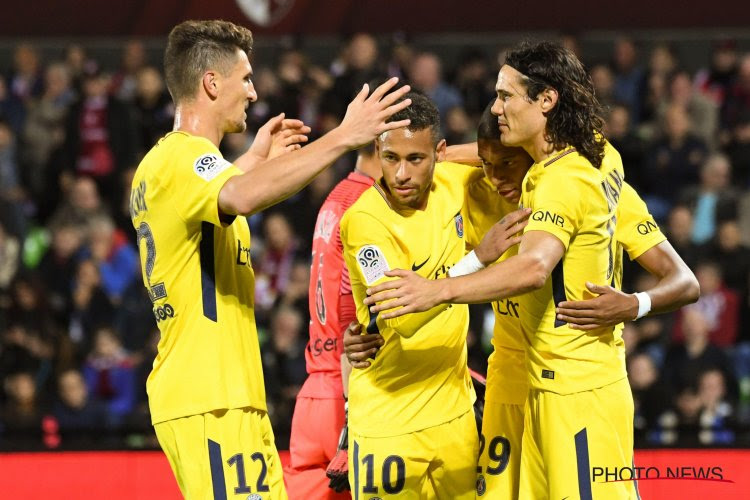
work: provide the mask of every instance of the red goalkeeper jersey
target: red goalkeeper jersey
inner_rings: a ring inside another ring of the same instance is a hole
[[[317,217],[312,246],[312,262],[309,292],[309,307],[311,319],[309,329],[310,338],[306,350],[306,364],[308,374],[323,372],[329,372],[327,377],[319,377],[307,381],[300,394],[305,397],[341,397],[342,391],[340,373],[340,357],[343,352],[343,333],[350,321],[356,320],[356,313],[351,291],[348,273],[342,254],[343,248],[340,237],[339,222],[345,211],[374,183],[373,179],[357,172],[353,172],[333,189],[324,202]]]

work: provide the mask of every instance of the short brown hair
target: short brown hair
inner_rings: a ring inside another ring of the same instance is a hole
[[[189,20],[181,23],[173,28],[169,35],[164,60],[166,85],[174,101],[177,102],[194,97],[197,85],[204,72],[210,69],[215,69],[222,73],[228,72],[232,65],[228,62],[233,61],[238,48],[249,54],[252,49],[253,38],[250,30],[227,21],[219,20]]]

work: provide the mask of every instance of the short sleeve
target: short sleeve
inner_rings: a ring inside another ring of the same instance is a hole
[[[408,262],[404,257],[404,252],[398,249],[391,236],[382,223],[372,216],[362,212],[347,212],[341,222],[341,235],[344,256],[349,273],[350,287],[357,282],[370,286],[378,283],[385,278],[385,272],[392,269],[408,267]]]
[[[190,138],[179,151],[171,178],[174,194],[173,203],[180,217],[186,221],[209,222],[218,226],[222,223],[221,216],[218,206],[218,199],[220,191],[228,179],[243,172],[230,162],[224,159],[218,149],[207,140],[200,138]]]
[[[649,212],[646,204],[629,184],[624,183],[618,205],[615,235],[617,240],[628,254],[631,260],[635,260],[648,250],[666,240],[666,236],[660,230],[653,217]]]
[[[531,206],[532,212],[524,232],[539,230],[547,232],[557,237],[567,250],[571,238],[577,233],[581,226],[585,212],[585,200],[590,199],[590,182],[584,179],[583,175],[577,175],[574,169],[549,167],[549,170],[539,177],[538,183],[534,190],[533,202]]]

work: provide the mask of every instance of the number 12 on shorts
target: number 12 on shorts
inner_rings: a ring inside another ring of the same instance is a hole
[[[214,497],[214,500],[227,500],[226,486],[221,448],[220,444],[209,439],[208,442],[209,460],[211,469],[211,474]],[[252,493],[252,489],[248,486],[246,478],[244,456],[242,453],[237,453],[231,457],[226,461],[229,466],[235,469],[237,477],[237,485],[234,489],[234,494]],[[249,456],[253,462],[260,462],[260,470],[255,485],[255,492],[258,493],[271,491],[267,483],[266,485],[266,478],[268,470],[264,455],[260,452],[256,452]]]

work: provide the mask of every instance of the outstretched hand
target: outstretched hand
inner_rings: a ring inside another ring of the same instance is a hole
[[[259,160],[263,161],[277,157],[285,153],[301,148],[303,143],[309,141],[307,136],[311,131],[310,127],[306,126],[301,120],[295,119],[286,119],[284,112],[267,121],[258,131],[249,152]]]
[[[429,280],[420,276],[414,271],[396,269],[385,272],[385,276],[401,278],[385,282],[367,289],[368,296],[363,302],[370,307],[371,312],[376,313],[388,311],[381,315],[381,319],[390,319],[410,313],[427,311],[441,303],[440,297],[441,285],[445,280]]]
[[[409,119],[385,123],[392,115],[405,108],[411,104],[411,99],[396,102],[410,90],[409,84],[388,93],[398,84],[398,78],[393,77],[378,87],[370,95],[368,83],[361,90],[348,106],[347,111],[339,127],[343,138],[351,148],[358,148],[372,141],[384,132],[409,125]]]
[[[587,289],[598,296],[590,299],[578,301],[565,301],[558,304],[556,309],[557,319],[567,322],[572,329],[587,331],[618,324],[625,321],[635,320],[638,312],[638,299],[632,294],[627,294],[610,286],[601,286],[586,282]]]

